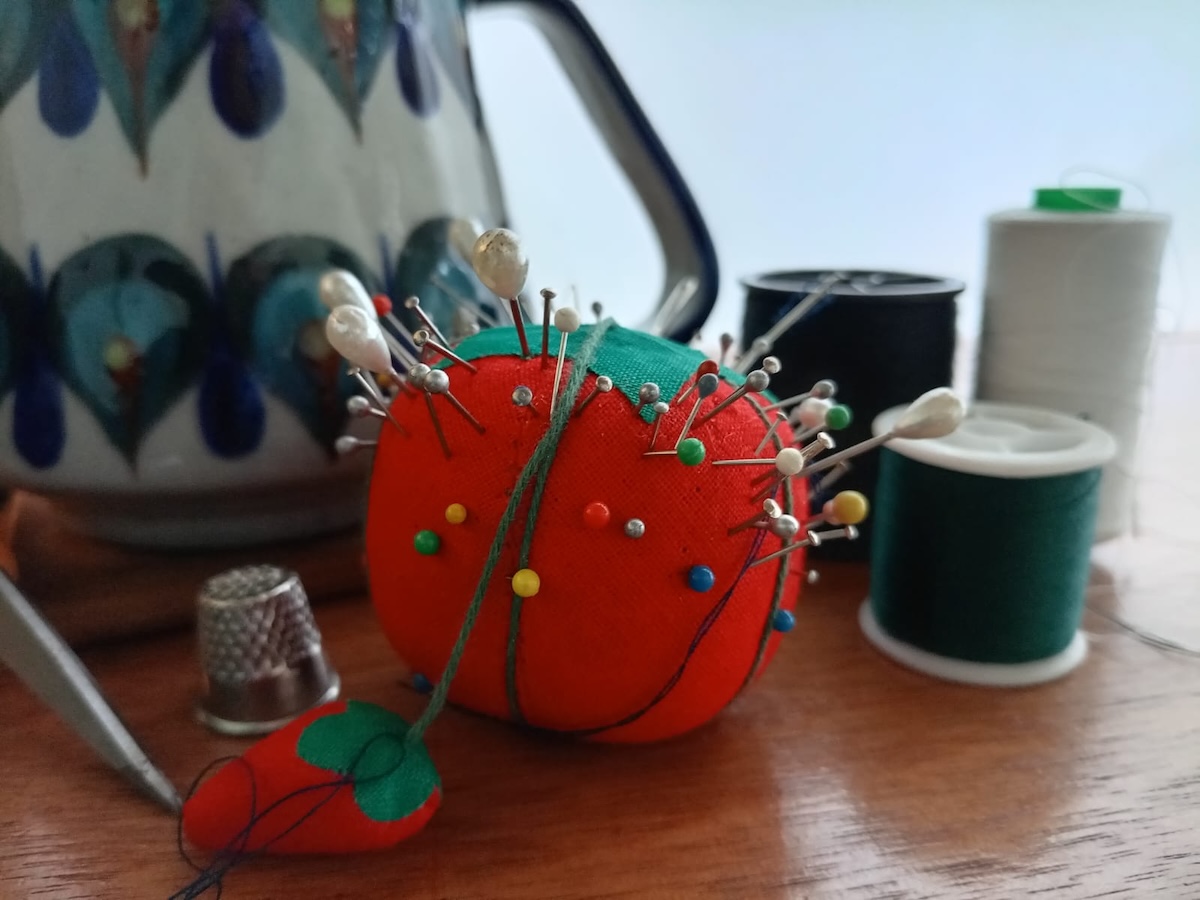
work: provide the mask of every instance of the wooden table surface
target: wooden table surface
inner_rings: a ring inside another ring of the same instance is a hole
[[[797,611],[797,625],[764,678],[710,726],[670,743],[638,747],[591,746],[532,736],[500,723],[448,710],[427,736],[447,792],[444,806],[424,833],[388,852],[354,857],[258,860],[230,874],[226,898],[551,898],[618,897],[1005,898],[1030,896],[1200,899],[1200,658],[1150,646],[1110,618],[1200,648],[1200,478],[1193,460],[1198,430],[1189,380],[1161,402],[1152,415],[1138,537],[1098,546],[1084,627],[1092,638],[1088,662],[1061,682],[1021,691],[951,686],[902,669],[873,651],[859,633],[854,614],[868,584],[865,567],[827,564]],[[176,852],[173,819],[141,800],[7,673],[0,673],[0,769],[8,789],[0,793],[0,898],[164,898],[189,881],[189,870]],[[180,633],[90,648],[84,659],[151,754],[181,787],[211,759],[244,749],[243,742],[215,737],[194,724],[189,711],[197,674],[189,635]],[[404,671],[375,627],[368,602],[357,597],[321,603],[316,613],[348,696],[417,714],[422,700],[400,685]],[[342,572],[347,565],[344,548],[327,563]]]

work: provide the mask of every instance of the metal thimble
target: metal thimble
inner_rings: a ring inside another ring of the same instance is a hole
[[[269,565],[253,565],[230,570],[206,580],[198,596],[197,625],[200,658],[204,677],[204,693],[195,707],[198,720],[220,733],[240,735],[261,734],[275,730],[303,712],[338,697],[341,682],[322,650],[321,636],[315,624],[304,589],[296,572]]]

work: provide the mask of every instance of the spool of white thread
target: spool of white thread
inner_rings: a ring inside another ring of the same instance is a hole
[[[1117,437],[1119,455],[1104,470],[1096,533],[1097,541],[1121,535],[1130,529],[1134,494],[1134,468],[1153,337],[1162,257],[1170,220],[1160,213],[1120,210],[1120,190],[1105,188],[1038,189],[1033,209],[1002,212],[990,217],[983,325],[976,393],[979,399],[1040,406],[1095,422]]]

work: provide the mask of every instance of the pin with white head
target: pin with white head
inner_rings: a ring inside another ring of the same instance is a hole
[[[377,441],[364,440],[351,435],[342,435],[335,440],[335,450],[339,456],[345,456],[353,453],[359,450],[372,448],[377,445]]]
[[[512,394],[512,400],[515,406],[522,408],[528,408],[537,415],[540,415],[540,411],[534,403],[534,394],[531,388],[525,385],[517,385]]]
[[[728,396],[706,414],[704,421],[709,420],[746,394],[751,393],[760,393],[768,388],[770,381],[770,375],[763,369],[757,369],[747,375],[745,381]]]
[[[779,338],[826,299],[836,285],[846,279],[845,273],[835,271],[824,278],[795,306],[782,316],[767,332],[753,340],[749,349],[737,362],[733,368],[740,373],[748,370],[754,359],[769,352]]]
[[[828,434],[821,432],[812,443],[801,449],[793,448],[784,448],[796,450],[801,460],[801,472],[805,469],[813,458],[826,450],[833,449],[836,445],[834,441]],[[770,482],[755,495],[752,500],[760,499],[773,493],[781,479],[777,479]],[[768,474],[754,480],[753,485],[769,479]]]
[[[773,467],[779,471],[795,469],[791,474],[798,472],[803,463],[803,458],[799,450],[795,448],[788,447],[780,450],[772,457],[762,457],[722,460],[715,460],[712,465],[723,466],[750,466]]]
[[[720,366],[725,366],[729,353],[733,346],[734,342],[734,338],[732,334],[728,333],[722,333],[719,338],[719,356],[717,361]]]
[[[386,418],[385,413],[374,405],[369,398],[356,394],[348,398],[346,404],[347,413],[354,418],[361,418],[376,417],[382,419]]]
[[[760,454],[775,435],[780,425],[787,421],[787,417],[781,413],[777,413],[774,421],[757,446],[754,452],[756,455]]]
[[[697,398],[685,422],[675,445],[676,451],[686,438],[694,422],[705,399],[715,394],[721,381],[716,374],[707,373],[699,377],[696,383]]]
[[[427,329],[419,329],[412,335],[416,346],[422,350],[430,350],[442,357],[469,370],[473,373],[477,373],[479,369],[447,347],[436,341]]]
[[[448,373],[442,369],[433,369],[423,378],[422,389],[433,395],[444,395],[454,407],[480,434],[484,434],[486,430],[483,426],[450,391],[450,379]]]
[[[579,416],[583,411],[598,395],[610,392],[614,386],[611,378],[607,376],[602,375],[597,377],[596,381],[591,392],[585,398],[575,410],[574,415]]]
[[[652,409],[654,426],[649,447],[647,452],[653,452],[663,420],[670,409],[669,405],[664,401],[659,400],[654,403]]]
[[[690,385],[685,389],[681,386],[680,390],[672,401],[673,404],[683,404],[698,388],[699,382],[702,377],[707,374],[711,374],[719,378],[719,366],[715,361],[706,359],[699,364]]]
[[[639,416],[645,406],[655,404],[659,401],[661,394],[659,386],[653,382],[645,382],[640,386],[638,394],[638,404],[635,411]]]
[[[371,317],[377,318],[377,312],[369,294],[360,279],[348,270],[335,268],[326,271],[318,278],[317,289],[318,299],[331,312],[342,306],[355,306]]]
[[[778,374],[782,368],[781,360],[775,356],[767,356],[762,361],[760,368],[771,376]]]
[[[544,288],[540,291],[543,301],[543,323],[541,356],[543,368],[548,364],[549,354],[549,333],[553,310],[552,302],[557,295],[552,289]]]
[[[763,408],[768,411],[778,409],[789,408],[810,398],[829,399],[836,395],[837,385],[833,380],[823,379],[816,382],[810,390],[790,397]]]
[[[560,334],[560,340],[557,358],[549,416],[553,417],[557,402],[565,360],[569,335],[578,331],[581,325],[581,320],[578,311],[570,307],[565,307],[555,312],[554,317],[554,323]]]
[[[768,499],[763,502],[762,510],[745,520],[731,527],[727,533],[731,536],[744,530],[768,524],[771,520],[779,518],[783,511],[778,502],[773,499]]]
[[[808,467],[809,475],[831,468],[843,460],[851,458],[881,445],[895,438],[914,439],[938,438],[952,433],[963,420],[964,408],[961,400],[950,388],[940,387],[927,392],[919,397],[897,418],[888,432],[876,436],[844,450]]]
[[[511,315],[520,340],[523,358],[531,357],[523,316],[518,297],[526,281],[529,263],[517,235],[508,229],[496,228],[482,233],[473,245],[471,256],[472,265],[481,282],[498,297],[508,302]]]
[[[400,377],[392,368],[390,353],[377,319],[369,317],[360,307],[348,304],[339,306],[332,310],[326,321],[325,334],[330,346],[351,364],[351,373],[371,396],[395,428],[402,433],[407,433],[392,414],[385,399],[374,380],[363,375],[362,370],[389,376],[399,384]]]
[[[409,295],[404,302],[405,308],[412,312],[422,324],[426,332],[444,346],[448,346],[450,342],[426,313],[420,305],[419,297]]]

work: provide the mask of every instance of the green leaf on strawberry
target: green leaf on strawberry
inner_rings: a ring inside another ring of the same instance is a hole
[[[345,712],[319,718],[303,730],[296,747],[297,756],[310,764],[352,778],[355,802],[365,816],[377,822],[391,822],[405,818],[422,806],[434,792],[440,790],[440,779],[422,741],[406,741],[410,726],[404,719],[376,705],[350,700]]]

